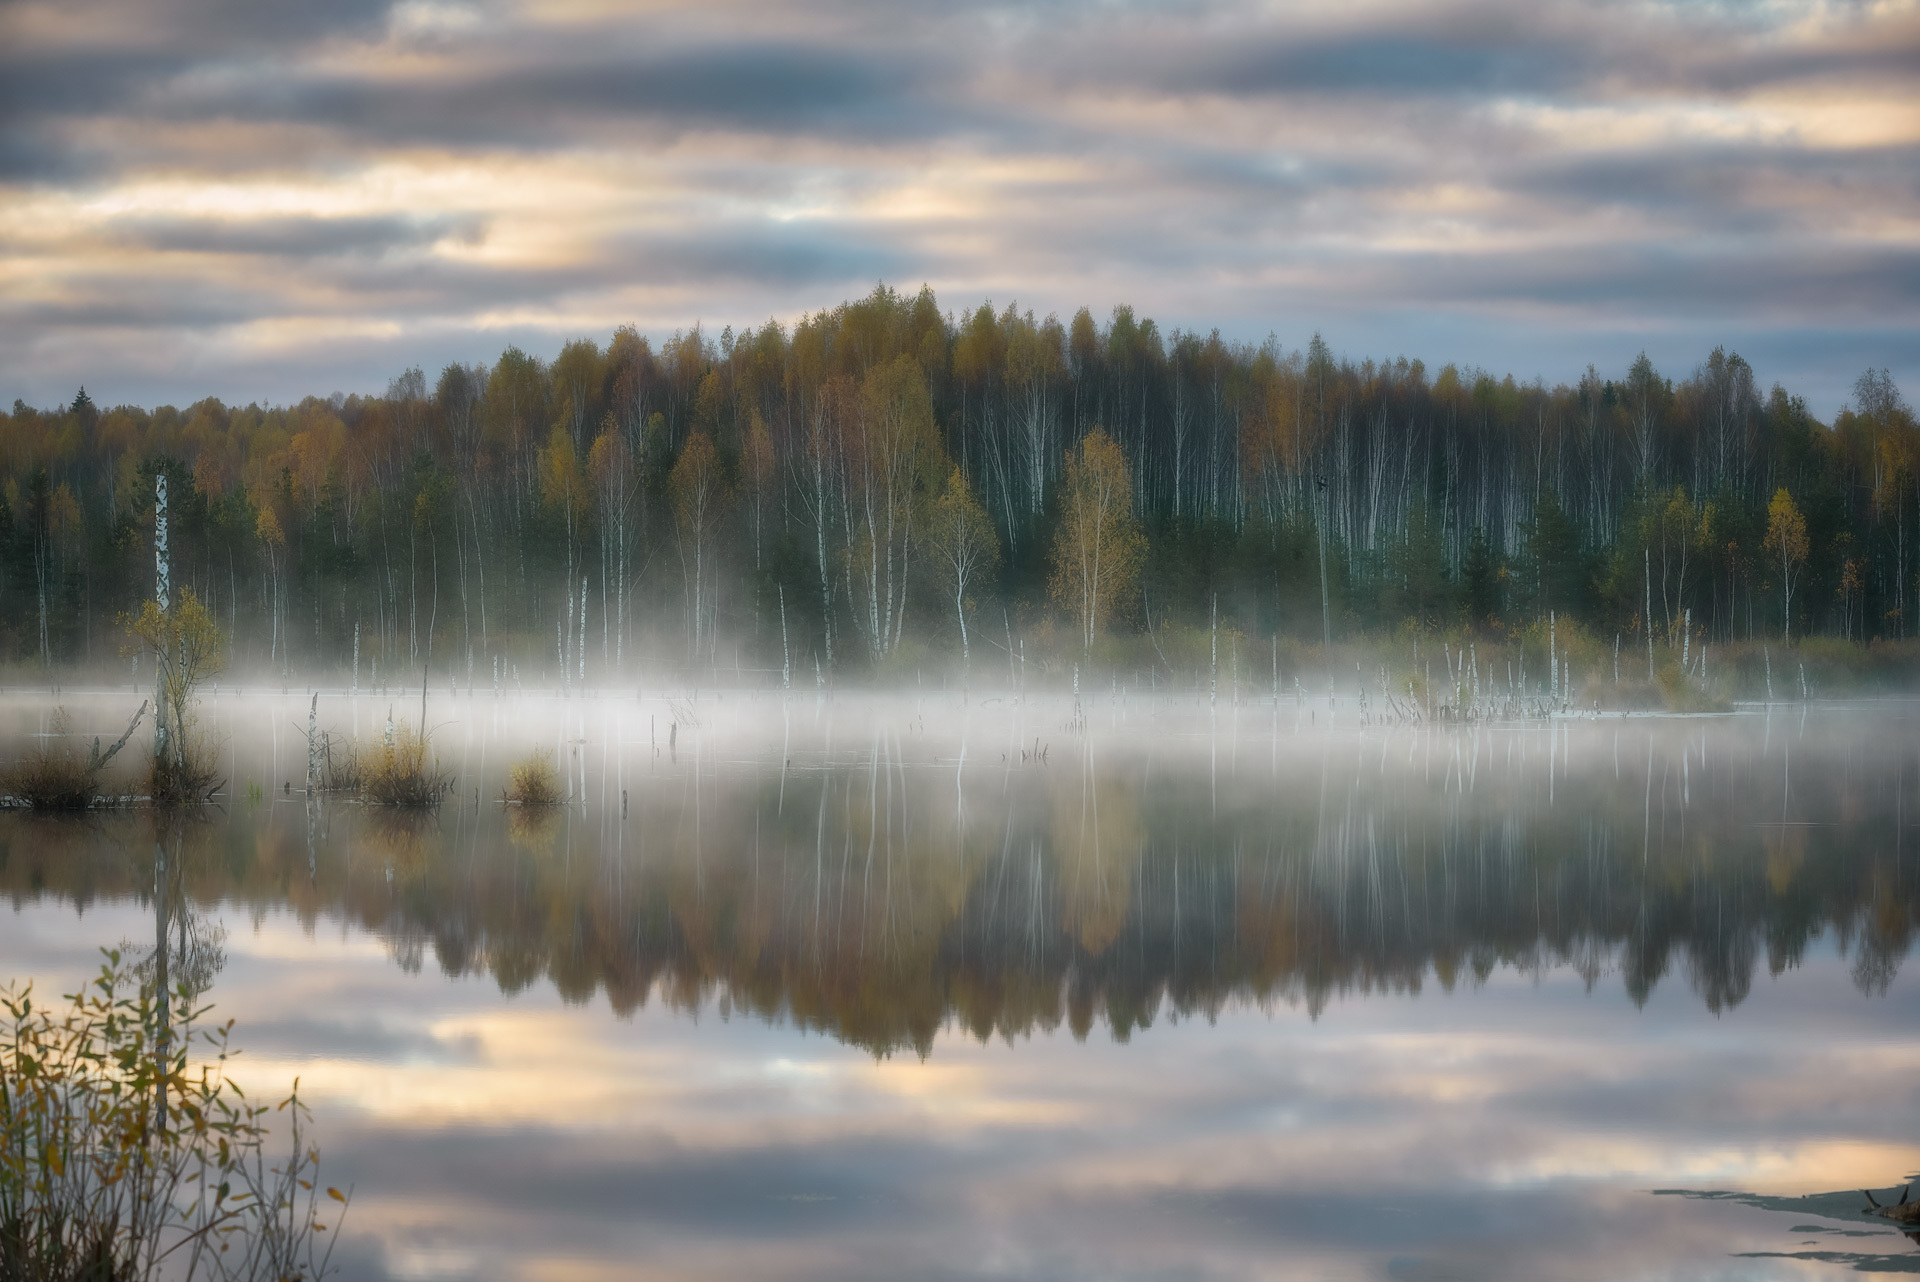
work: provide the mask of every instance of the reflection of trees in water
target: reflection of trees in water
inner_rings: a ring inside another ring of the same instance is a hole
[[[176,988],[184,985],[194,998],[206,993],[225,964],[226,928],[188,902],[176,899],[169,924],[167,969],[170,984]],[[144,985],[153,981],[157,967],[158,949],[156,944],[125,940],[118,945],[122,957],[132,962],[136,978]]]
[[[1616,979],[1636,1002],[1675,972],[1715,1011],[1743,1001],[1762,957],[1776,975],[1830,931],[1850,954],[1861,990],[1884,993],[1909,948],[1917,889],[1900,850],[1895,765],[1854,756],[1794,761],[1793,814],[1783,817],[1778,767],[1730,754],[1716,771],[1683,770],[1658,756],[1632,770],[1593,769],[1545,786],[1538,769],[1484,755],[1463,767],[1442,737],[1445,760],[1322,757],[1288,771],[1220,779],[1119,753],[967,773],[964,799],[951,769],[917,764],[884,738],[856,765],[773,776],[672,774],[638,789],[625,827],[616,809],[526,814],[457,808],[397,825],[351,805],[328,808],[311,873],[299,813],[237,817],[183,833],[182,882],[189,899],[289,904],[306,918],[339,911],[385,934],[402,964],[490,974],[511,992],[547,977],[572,1001],[604,989],[617,1010],[630,1011],[654,995],[679,1008],[722,995],[733,1007],[797,1022],[876,1049],[925,1048],[950,1018],[981,1037],[1066,1025],[1083,1036],[1100,1017],[1123,1039],[1162,1009],[1211,1015],[1232,999],[1323,1006],[1339,993],[1402,992],[1483,981],[1497,969],[1572,968],[1589,986]],[[135,886],[109,830],[122,816],[43,847],[0,825],[0,884],[17,898],[43,886],[81,902]]]

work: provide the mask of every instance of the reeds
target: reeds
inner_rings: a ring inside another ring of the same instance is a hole
[[[70,744],[48,745],[14,762],[11,767],[0,772],[0,807],[55,811],[76,811],[129,800],[124,796],[106,797],[101,794],[100,777],[107,763],[129,740],[148,706],[143,702],[120,739],[103,753],[97,736],[84,756],[77,758]],[[65,737],[71,734],[71,720],[63,707],[55,712],[51,729],[55,735]]]
[[[429,763],[427,740],[404,723],[391,731],[385,739],[362,756],[356,756],[361,797],[370,804],[409,807],[436,807],[451,786],[452,777],[438,769],[437,760]]]
[[[524,806],[545,806],[559,804],[562,800],[560,781],[549,750],[541,747],[522,760],[511,765],[509,771],[509,786],[504,797],[507,801]]]
[[[37,810],[56,811],[84,810],[94,806],[99,798],[98,773],[66,752],[44,749],[14,763],[0,782],[0,804]]]

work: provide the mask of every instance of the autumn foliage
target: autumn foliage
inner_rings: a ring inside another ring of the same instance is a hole
[[[540,354],[509,346],[486,363],[403,370],[381,394],[310,397],[288,406],[68,406],[0,412],[0,664],[118,674],[113,624],[153,594],[153,498],[161,476],[172,483],[175,572],[224,634],[219,652],[242,676],[369,687],[428,669],[435,683],[592,686],[666,669],[688,678],[819,669],[820,678],[967,664],[983,640],[1051,666],[1100,652],[1118,669],[1167,669],[1167,638],[1220,624],[1276,648],[1372,637],[1513,638],[1552,612],[1639,649],[1827,634],[1876,643],[1909,639],[1920,576],[1920,425],[1886,371],[1868,371],[1827,421],[1736,353],[1717,348],[1676,376],[1641,355],[1619,370],[1584,369],[1558,385],[1407,358],[1346,360],[1315,334],[1296,347],[1161,326],[1127,306],[1042,317],[1011,304],[946,311],[932,293],[884,288],[787,323],[650,337],[629,326]],[[1775,519],[1782,489],[1800,523]]]

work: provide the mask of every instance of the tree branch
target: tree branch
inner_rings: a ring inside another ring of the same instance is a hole
[[[89,757],[88,771],[96,771],[104,767],[121,748],[128,742],[147,710],[148,701],[143,699],[141,706],[135,713],[126,730],[119,739],[103,755],[100,751],[98,738],[96,737]]]

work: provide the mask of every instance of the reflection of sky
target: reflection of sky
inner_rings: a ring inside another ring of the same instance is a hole
[[[1798,1262],[1730,1259],[1734,1251],[1833,1248],[1900,1252],[1904,1241],[1788,1233],[1807,1218],[1645,1195],[1654,1187],[1737,1188],[1794,1194],[1886,1183],[1920,1167],[1920,1142],[1888,1128],[1920,1103],[1920,1006],[1909,983],[1865,999],[1827,948],[1716,1018],[1682,984],[1659,987],[1643,1009],[1560,968],[1534,976],[1501,970],[1477,990],[1335,999],[1321,1015],[1231,1007],[1215,1019],[1160,1020],[1125,1045],[1058,1032],[983,1044],[949,1028],[929,1056],[886,1059],[707,1005],[694,1018],[652,1005],[621,1021],[600,1002],[569,1008],[544,983],[509,999],[488,981],[400,971],[378,939],[325,922],[309,935],[284,914],[226,912],[229,959],[215,992],[221,1014],[238,1018],[244,1078],[260,1090],[298,1074],[318,1113],[328,1180],[357,1184],[348,1260],[354,1276],[1213,1277],[1804,1277]],[[12,912],[0,939],[0,971],[67,988],[91,966],[96,945],[152,933],[145,909],[38,902]]]

